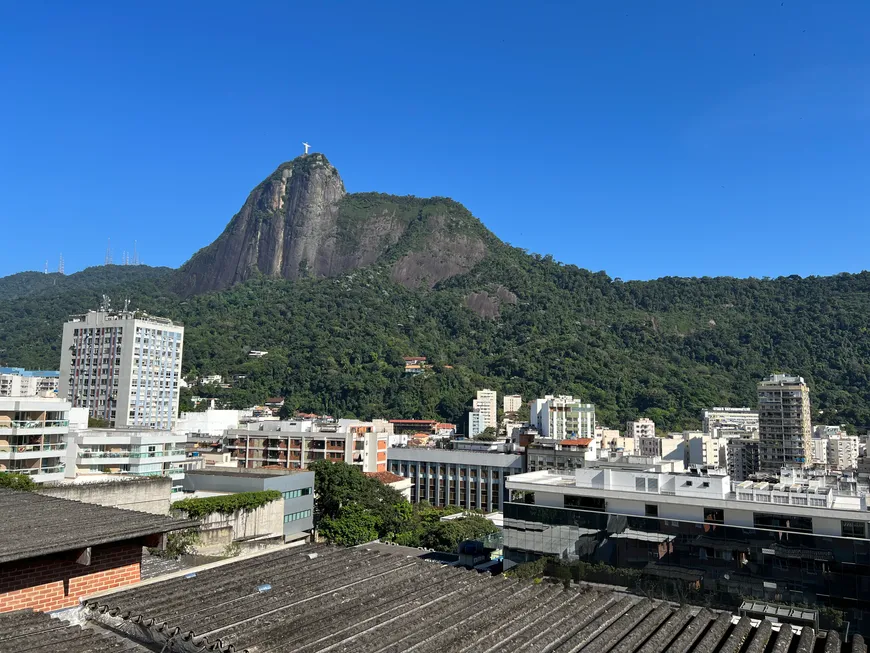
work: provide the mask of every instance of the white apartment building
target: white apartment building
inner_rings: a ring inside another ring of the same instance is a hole
[[[497,428],[498,424],[497,417],[497,395],[496,391],[487,389],[477,391],[477,397],[473,402],[473,410],[480,412],[484,423],[484,428]]]
[[[253,410],[235,410],[209,409],[205,411],[181,413],[176,421],[172,431],[181,434],[192,434],[217,437],[222,436],[227,429],[238,428],[242,419],[251,418],[253,414]]]
[[[59,371],[32,371],[22,368],[0,367],[0,397],[31,397],[57,395],[59,380]]]
[[[726,465],[725,455],[723,451],[722,452],[724,439],[714,438],[704,434],[696,434],[692,433],[686,438],[687,448],[687,461],[689,465],[697,465],[724,469]]]
[[[753,437],[759,431],[759,416],[757,411],[747,407],[717,407],[703,411],[702,417],[704,433],[714,438],[745,437]]]
[[[660,437],[653,436],[651,437],[640,437],[636,438],[635,454],[643,457],[652,458],[660,458],[666,461],[678,461],[684,465],[687,459],[687,442],[681,437],[672,437],[674,436]]]
[[[503,410],[505,414],[508,414],[518,412],[522,406],[522,397],[519,395],[505,395],[503,398]]]
[[[537,428],[542,437],[554,439],[595,438],[595,406],[591,404],[585,404],[571,396],[560,395],[560,396],[547,395],[542,399],[536,399],[531,403],[530,414],[531,425]]]
[[[177,416],[178,408],[184,328],[166,319],[131,311],[102,310],[72,317],[63,327],[59,396],[68,399],[74,407],[87,407],[91,417],[103,419],[111,426],[170,430]]]
[[[390,437],[393,433],[393,425],[385,420],[362,421],[342,419],[330,421],[312,420],[270,421],[249,423],[242,428],[228,430],[226,434],[226,450],[233,452],[240,467],[251,468],[277,466],[292,469],[300,469],[317,460],[343,462],[356,466],[363,472],[387,472],[387,451]]]
[[[70,434],[66,458],[66,478],[70,479],[84,476],[106,474],[118,474],[140,476],[168,476],[179,481],[183,476],[182,464],[186,456],[184,449],[186,436],[166,431],[126,429],[88,429]]]
[[[627,422],[626,429],[626,437],[631,438],[642,438],[655,437],[655,423],[650,418],[641,418],[641,419]]]
[[[834,469],[843,471],[857,468],[859,449],[859,438],[855,436],[841,435],[843,436],[831,437],[827,439],[827,464]]]
[[[483,432],[486,427],[482,412],[476,409],[472,409],[468,415],[468,436],[472,438]]]
[[[68,415],[70,410],[69,402],[56,398],[38,397],[0,397],[0,472],[26,474],[38,483],[62,480],[64,476],[66,440],[69,429]]]
[[[812,439],[810,444],[811,448],[812,461],[814,465],[828,465],[828,442],[827,438],[821,439]]]

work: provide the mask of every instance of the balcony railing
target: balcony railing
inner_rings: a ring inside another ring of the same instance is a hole
[[[11,452],[15,452],[20,453],[38,451],[58,451],[66,449],[66,443],[49,443],[45,444],[13,445],[6,445],[0,446],[0,453]]]
[[[14,420],[9,422],[0,422],[0,429],[7,428],[30,428],[37,429],[48,428],[69,427],[69,420],[47,420],[43,421],[37,420]]]
[[[65,469],[65,465],[58,465],[53,467],[33,468],[13,468],[11,469],[7,468],[6,472],[16,474],[22,474],[30,476],[57,473],[62,473]]]
[[[183,449],[170,450],[154,452],[111,452],[88,450],[79,451],[79,457],[84,458],[153,458],[182,455],[186,453]]]

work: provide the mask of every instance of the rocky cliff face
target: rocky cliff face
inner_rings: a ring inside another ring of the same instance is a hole
[[[368,193],[348,195],[337,171],[322,154],[309,154],[283,164],[254,190],[217,240],[197,253],[178,271],[175,287],[180,293],[191,295],[225,288],[259,275],[289,279],[336,276],[357,268],[377,263],[389,265],[391,279],[410,287],[431,286],[440,281],[467,271],[487,254],[487,240],[495,238],[459,204],[443,198],[424,199]]]

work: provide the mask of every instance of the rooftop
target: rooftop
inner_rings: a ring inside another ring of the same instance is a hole
[[[45,613],[21,610],[12,612],[0,613],[0,651],[9,652],[53,653],[58,650],[67,653],[87,653],[102,652],[119,653],[123,652],[148,653],[148,649],[130,640],[106,632],[101,629],[82,627],[52,617]]]
[[[385,484],[389,484],[407,480],[405,477],[386,471],[382,471],[380,472],[366,472],[365,475],[375,479]]]
[[[3,527],[0,531],[0,563],[25,559],[178,530],[199,525],[195,520],[175,520],[165,516],[84,503],[28,492],[0,489],[0,513],[3,517]]]
[[[85,600],[86,616],[123,630],[127,621],[138,626],[127,630],[161,648],[172,638],[172,650],[210,650],[222,653],[277,653],[335,651],[368,651],[434,653],[485,651],[550,652],[593,651],[658,653],[668,651],[703,653],[710,651],[823,650],[838,653],[867,650],[860,635],[843,647],[838,634],[830,633],[824,641],[810,627],[796,628],[700,608],[670,604],[607,590],[518,581],[426,562],[418,558],[418,551],[310,546],[282,550]]]
[[[257,478],[280,476],[305,472],[314,473],[304,469],[292,469],[275,466],[276,467],[245,468],[239,467],[235,468],[231,467],[208,467],[204,469],[200,469],[185,471],[186,475],[193,476],[227,476]]]

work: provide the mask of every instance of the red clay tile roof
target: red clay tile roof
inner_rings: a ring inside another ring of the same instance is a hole
[[[456,429],[456,425],[455,424],[447,423],[435,423],[434,426],[437,429]]]
[[[582,439],[562,440],[561,443],[562,445],[575,446],[588,446],[592,441],[592,439],[584,438],[580,438]]]
[[[365,475],[369,477],[377,480],[384,484],[389,484],[404,480],[406,478],[387,471],[383,471],[379,472],[366,472]]]
[[[434,425],[436,421],[432,420],[408,419],[391,419],[389,423],[398,424],[419,424]]]

